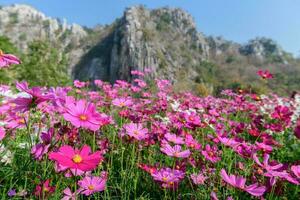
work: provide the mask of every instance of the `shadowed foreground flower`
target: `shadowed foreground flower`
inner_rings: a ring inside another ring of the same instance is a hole
[[[41,183],[40,184],[36,186],[34,194],[36,194],[34,195],[40,198],[38,199],[47,199],[44,197],[46,197],[55,192],[55,188],[54,186],[50,186],[50,179],[47,179],[45,182]]]
[[[88,176],[79,181],[78,184],[80,187],[79,191],[80,190],[82,192],[79,192],[85,195],[88,196],[92,194],[97,192],[104,191],[106,186],[107,176],[106,172],[102,172],[102,176],[101,177],[91,176],[90,177]]]
[[[18,58],[15,56],[11,54],[4,54],[3,51],[0,50],[0,68],[3,68],[8,67],[13,64],[18,64],[22,63],[20,62],[19,58]]]
[[[247,192],[252,195],[255,196],[262,196],[266,190],[266,187],[264,186],[258,186],[258,184],[256,183],[253,184],[248,186],[245,185],[246,181],[246,178],[242,177],[243,176],[228,175],[224,169],[222,169],[221,172],[221,176],[224,181],[232,186]]]
[[[56,161],[59,164],[67,168],[73,169],[76,170],[78,169],[84,171],[90,171],[95,169],[103,159],[103,157],[100,151],[96,151],[95,153],[91,154],[91,150],[89,146],[85,145],[83,146],[81,150],[74,149],[70,146],[69,145],[65,145],[65,146],[60,147],[58,151],[49,153],[49,159]]]

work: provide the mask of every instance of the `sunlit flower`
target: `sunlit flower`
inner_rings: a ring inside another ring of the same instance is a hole
[[[58,151],[49,153],[49,159],[56,161],[56,162],[65,167],[76,170],[77,169],[84,171],[88,171],[93,170],[98,166],[103,159],[103,157],[99,151],[96,152],[91,154],[91,150],[89,146],[85,145],[83,146],[81,150],[74,149],[70,146],[67,145],[60,147]]]
[[[95,131],[99,129],[100,128],[102,119],[100,114],[96,111],[95,105],[92,103],[87,102],[84,100],[80,100],[76,102],[75,102],[73,98],[71,98],[67,97],[66,99],[65,110],[63,114],[64,118],[68,121],[72,123],[75,127],[81,127],[89,129],[93,131]]]

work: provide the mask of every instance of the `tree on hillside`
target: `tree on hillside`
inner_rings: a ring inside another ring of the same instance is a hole
[[[29,48],[24,58],[22,66],[18,75],[18,80],[24,80],[28,81],[30,85],[35,86],[39,85],[40,86],[52,86],[65,85],[71,81],[67,72],[67,60],[65,55],[55,48],[51,47],[49,43],[41,41],[35,41],[29,44]]]

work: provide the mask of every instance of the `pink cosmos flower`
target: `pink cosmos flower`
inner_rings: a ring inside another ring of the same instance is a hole
[[[73,82],[75,87],[80,88],[81,88],[86,86],[86,82],[82,82],[78,80],[74,80],[74,82]]]
[[[291,167],[291,170],[298,179],[300,179],[300,165],[295,166],[297,165],[295,165]]]
[[[45,155],[47,153],[50,146],[50,144],[46,145],[40,143],[35,145],[34,145],[31,150],[31,154],[33,154],[34,158],[38,160],[41,160],[44,154]]]
[[[173,143],[176,144],[184,144],[184,139],[182,137],[175,135],[177,134],[166,133],[164,136],[168,141]]]
[[[180,181],[184,178],[185,174],[183,171],[179,170],[172,169],[168,168],[164,168],[157,170],[152,173],[151,175],[155,181],[157,181],[163,186],[161,187],[168,188],[173,188],[177,186]]]
[[[48,179],[44,182],[43,182],[36,186],[34,194],[36,194],[34,195],[40,198],[38,199],[43,199],[50,195],[51,194],[55,192],[55,186],[50,186],[50,179]]]
[[[61,147],[60,147],[58,151],[49,153],[49,159],[56,161],[59,164],[67,168],[74,169],[74,170],[78,169],[83,171],[87,171],[94,170],[99,164],[103,159],[103,157],[99,151],[95,151],[97,152],[91,154],[91,150],[89,146],[85,145],[83,146],[81,150],[74,149],[70,146],[69,145],[65,145]]]
[[[195,173],[190,176],[194,183],[194,184],[199,185],[203,185],[205,181],[208,177],[205,176],[201,173],[197,174]]]
[[[87,196],[91,195],[92,194],[97,192],[104,191],[106,186],[107,176],[108,175],[102,175],[101,177],[91,176],[90,177],[88,176],[78,182],[78,184],[80,187],[80,189],[81,193]]]
[[[93,131],[95,131],[99,129],[101,125],[101,115],[97,112],[94,104],[92,103],[87,102],[84,100],[80,100],[76,102],[75,101],[74,99],[70,97],[66,97],[65,111],[63,115],[65,119],[66,120],[72,123],[77,128],[81,127],[89,129]]]
[[[126,124],[124,125],[125,133],[125,134],[130,136],[131,137],[135,138],[135,139],[140,141],[141,140],[146,139],[148,136],[148,129],[143,127],[142,124],[138,124],[134,123],[130,122],[132,123]]]
[[[204,150],[202,150],[202,154],[205,158],[206,159],[214,163],[215,163],[221,160],[221,158],[219,156],[220,152],[218,151],[218,147],[216,145],[212,147],[208,144],[206,145]]]
[[[163,144],[163,145],[160,149],[162,152],[169,156],[180,158],[185,158],[189,157],[190,153],[190,150],[186,150],[182,151],[182,147],[180,145],[176,145],[172,147],[171,145],[167,144]]]
[[[79,190],[74,192],[73,194],[69,187],[68,187],[63,191],[64,197],[60,200],[75,200],[77,199],[77,195],[78,195],[80,191]]]
[[[24,81],[25,82],[18,82],[16,83],[16,87],[19,91],[24,92],[28,94],[28,97],[19,97],[11,101],[13,102],[14,106],[13,110],[16,111],[24,112],[28,110],[33,107],[37,106],[37,105],[50,99],[52,97],[49,95],[44,93],[40,87],[35,87],[29,88],[28,83]]]
[[[145,74],[143,72],[136,70],[132,70],[131,73],[131,75],[144,76]]]
[[[284,121],[284,122],[289,123],[292,115],[293,113],[290,111],[289,107],[285,106],[284,106],[278,105],[280,106],[276,106],[273,113],[271,114],[272,118]]]
[[[266,79],[272,79],[273,77],[273,75],[268,71],[270,70],[264,70],[266,71],[262,70],[258,70],[257,72],[257,76],[258,74],[261,78]]]
[[[11,54],[4,54],[3,51],[0,50],[0,69],[3,68],[8,67],[13,64],[19,64],[22,62],[17,57]]]
[[[300,138],[300,119],[298,119],[296,126],[294,130],[294,134],[299,140]]]
[[[246,179],[241,176],[230,175],[229,176],[223,168],[221,171],[221,176],[224,181],[232,186],[247,192],[252,195],[255,196],[262,196],[266,190],[266,187],[264,186],[258,186],[258,184],[257,183],[247,186],[245,185],[246,181]]]
[[[273,165],[269,165],[269,161],[270,155],[268,154],[264,154],[263,161],[263,163],[260,162],[258,158],[256,153],[254,153],[252,157],[253,157],[253,159],[259,166],[268,171],[272,171],[280,169],[283,165],[281,164]]]
[[[5,131],[3,127],[0,127],[0,142],[5,136]]]
[[[188,134],[186,134],[185,137],[185,143],[188,147],[198,150],[201,148],[201,145],[202,144],[198,143],[198,141],[194,139],[192,135]]]
[[[122,97],[123,98],[117,98],[112,101],[112,104],[118,107],[127,107],[132,105],[133,103],[131,99],[130,98],[126,98]]]

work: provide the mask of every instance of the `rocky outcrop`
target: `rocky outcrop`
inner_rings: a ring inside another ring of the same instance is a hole
[[[79,78],[94,79],[99,78],[113,82],[117,79],[122,79],[131,80],[130,70],[143,70],[147,68],[152,71],[152,77],[158,76],[168,78],[174,82],[176,78],[176,73],[184,68],[184,70],[192,70],[188,65],[192,64],[197,65],[201,60],[209,58],[209,47],[203,34],[197,32],[195,24],[190,15],[179,9],[173,9],[165,8],[153,10],[148,10],[140,6],[136,6],[127,9],[124,13],[123,17],[116,22],[113,29],[107,36],[88,52],[84,59],[75,67],[74,74],[74,78]]]
[[[242,46],[241,46],[239,50],[241,54],[247,56],[251,56],[261,61],[267,59],[274,59],[274,61],[282,62],[286,63],[287,61],[285,58],[286,52],[274,41],[271,39],[262,37],[260,38],[256,38],[252,40],[251,40],[246,44]]]
[[[30,6],[26,5],[22,5],[16,4],[17,5],[7,6],[0,8],[0,35],[4,35],[10,38],[13,43],[20,49],[26,51],[29,43],[34,40],[47,40],[51,42],[54,46],[63,50],[69,49],[68,55],[69,54],[70,65],[74,65],[83,54],[79,47],[81,46],[82,41],[87,35],[86,31],[80,26],[76,24],[68,25],[65,20],[54,19],[46,16],[42,13],[38,11]]]

